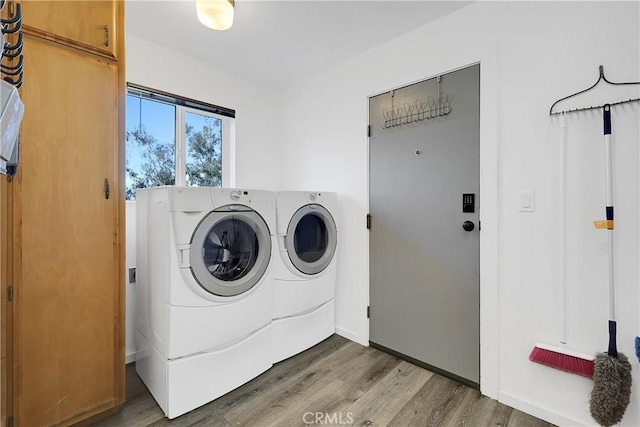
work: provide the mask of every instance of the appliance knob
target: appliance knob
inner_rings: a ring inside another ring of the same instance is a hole
[[[475,226],[473,222],[469,221],[465,221],[462,226],[465,231],[469,232],[473,230]]]

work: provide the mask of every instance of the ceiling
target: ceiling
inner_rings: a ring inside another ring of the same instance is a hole
[[[280,88],[306,76],[327,68],[422,26],[471,3],[467,1],[379,1],[304,1],[236,0],[234,26],[227,31],[215,31],[202,26],[196,18],[195,0],[126,0],[126,30],[133,35],[182,52],[247,78]]]

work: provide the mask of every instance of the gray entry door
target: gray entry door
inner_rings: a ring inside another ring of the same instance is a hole
[[[479,126],[479,64],[467,68],[370,98],[370,206],[371,220],[370,243],[370,344],[400,354],[467,383],[479,385]],[[438,90],[441,102],[438,106]]]

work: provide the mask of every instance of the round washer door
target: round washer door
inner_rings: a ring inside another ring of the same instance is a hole
[[[228,297],[238,295],[250,290],[260,281],[268,266],[271,254],[271,240],[268,227],[263,218],[253,210],[243,205],[229,205],[210,212],[196,227],[191,240],[190,260],[192,274],[201,287],[211,294]]]
[[[331,262],[335,254],[337,243],[337,231],[333,217],[322,205],[310,204],[302,207],[293,215],[288,227],[285,241],[288,254],[293,266],[304,274],[313,275],[322,272]]]

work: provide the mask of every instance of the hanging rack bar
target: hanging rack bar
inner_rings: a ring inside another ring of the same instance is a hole
[[[18,79],[16,80],[12,79],[8,77],[3,78],[3,80],[19,88],[22,86],[23,80],[23,75],[21,72],[20,75]]]
[[[6,26],[16,24],[21,26],[22,15],[21,4],[17,3],[15,7],[15,13],[13,14],[10,13],[11,18],[7,19],[0,19],[1,24],[2,22],[3,28],[3,32],[6,33],[8,32]]]
[[[640,82],[613,82],[608,80],[605,76],[604,72],[604,68],[601,64],[599,67],[599,78],[593,85],[588,88],[575,93],[560,99],[553,103],[549,111],[549,115],[558,115],[558,114],[597,109],[602,109],[606,104],[611,106],[640,101],[640,98],[633,98],[626,100],[615,102],[608,102],[602,105],[585,107],[553,112],[554,107],[560,102],[587,92],[594,88],[602,81],[603,81],[611,85],[621,86],[619,85],[640,85]]]
[[[20,55],[18,62],[18,64],[14,65],[8,65],[0,63],[0,70],[4,73],[6,73],[10,71],[13,72],[21,70],[23,66],[24,60],[24,56]]]
[[[4,74],[8,76],[14,76],[19,75],[22,73],[23,69],[22,67],[23,63],[23,57],[21,54],[20,58],[19,63],[16,67],[5,66],[1,64],[0,65],[0,71]]]
[[[606,104],[611,106],[640,101],[640,98],[635,98],[627,100],[618,102],[613,102],[597,106],[592,106],[588,107],[571,109],[560,111],[554,112],[550,112],[550,115],[558,115],[566,113],[593,110],[598,109],[602,109]]]
[[[21,44],[15,44],[17,45],[9,46],[5,45],[5,47],[3,51],[3,58],[15,58],[21,55],[22,53],[23,45]]]
[[[20,34],[19,32],[17,41],[12,45],[7,42],[4,43],[3,50],[4,56],[11,56],[7,54],[10,51],[22,50],[23,42],[23,36],[21,32]],[[17,56],[18,55],[14,55],[13,57]]]

